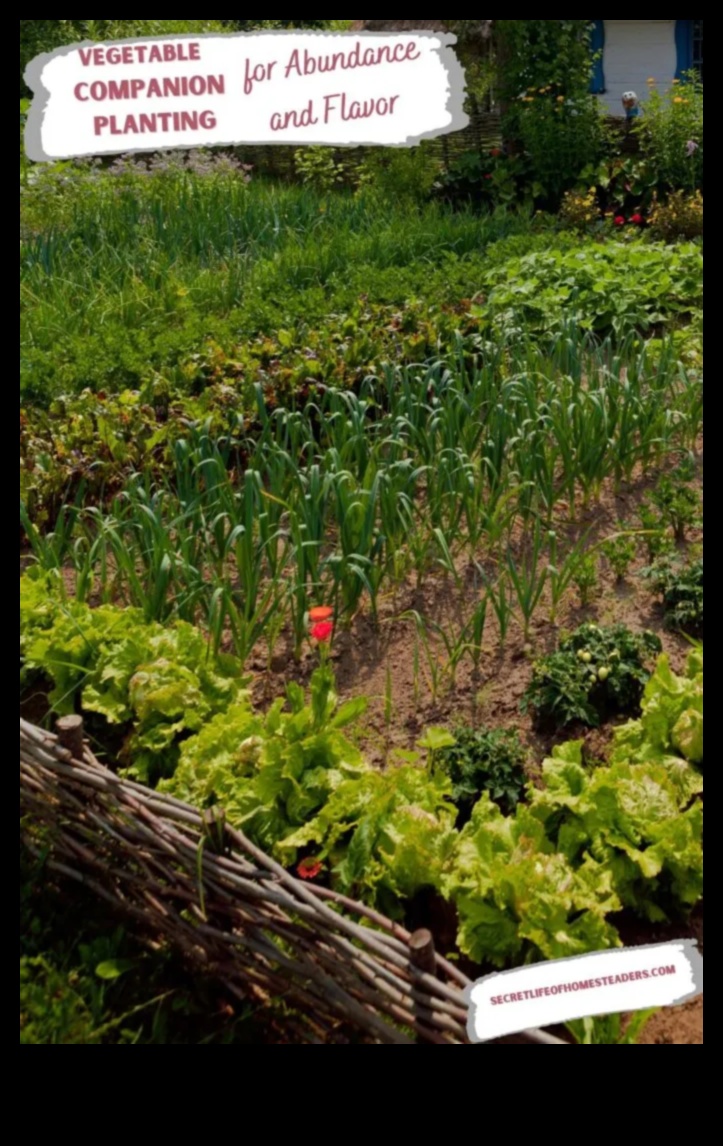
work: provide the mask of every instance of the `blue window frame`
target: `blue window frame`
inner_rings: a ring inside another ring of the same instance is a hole
[[[605,37],[604,21],[600,20],[592,21],[593,27],[591,38],[591,49],[594,55],[593,66],[590,87],[592,93],[601,94],[605,92],[604,59],[603,61]]]
[[[676,78],[680,80],[690,69],[696,69],[703,79],[703,20],[676,20],[676,41],[677,57]]]

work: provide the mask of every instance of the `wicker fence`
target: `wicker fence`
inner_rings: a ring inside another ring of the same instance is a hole
[[[354,1031],[371,1043],[467,1043],[466,975],[436,953],[429,931],[410,932],[359,903],[296,879],[225,822],[222,811],[203,812],[120,777],[97,761],[84,741],[80,717],[60,720],[56,736],[20,720],[21,832],[24,844],[64,879],[77,882],[119,910],[139,937],[166,943],[195,970],[213,978],[240,1001],[281,999],[298,1013],[291,1041],[318,1043],[345,1041],[344,1032]],[[546,1032],[528,1031],[511,1042],[561,1043]]]
[[[470,151],[483,152],[501,144],[501,120],[497,113],[480,111],[471,113],[468,127],[424,142],[419,145],[420,149],[440,162],[445,169],[459,156]],[[298,148],[285,145],[260,145],[234,147],[234,154],[242,162],[251,165],[257,173],[285,180],[294,180],[296,176],[296,155]],[[360,166],[371,152],[381,148],[357,147],[333,149],[334,158],[352,170]]]

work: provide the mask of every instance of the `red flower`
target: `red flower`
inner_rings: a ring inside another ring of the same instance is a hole
[[[490,180],[493,178],[492,174],[485,174],[484,177],[486,180]]]
[[[490,150],[490,155],[494,158],[499,158],[502,154],[502,153],[501,149],[497,148]]]
[[[624,226],[626,222],[625,218],[620,215],[614,217],[614,222],[615,226]]]
[[[323,864],[319,861],[309,857],[301,861],[297,867],[297,873],[302,880],[313,880],[323,871]]]
[[[641,225],[645,222],[643,217],[640,213],[636,213],[631,216],[630,223],[637,225]]]
[[[333,617],[333,609],[327,606],[321,606],[310,609],[309,613],[309,618],[312,623],[328,621]]]
[[[332,623],[327,621],[321,621],[314,625],[310,630],[310,634],[313,639],[320,643],[325,643],[329,641],[333,632],[334,627]]]

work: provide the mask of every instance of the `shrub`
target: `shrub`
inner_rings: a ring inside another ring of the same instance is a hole
[[[694,636],[701,636],[703,629],[703,563],[702,559],[686,564],[670,556],[660,558],[651,566],[642,571],[642,575],[649,581],[653,590],[662,600],[666,624],[672,628],[679,628]]]
[[[501,729],[491,730],[462,727],[455,730],[455,745],[440,751],[437,756],[437,763],[452,781],[452,800],[459,810],[458,827],[468,822],[473,807],[484,791],[488,792],[492,800],[505,812],[512,812],[521,797],[526,780],[524,768],[526,753],[516,730]]]
[[[386,201],[395,200],[415,202],[423,202],[430,197],[440,175],[440,162],[422,147],[402,150],[374,149],[369,152],[361,164],[357,174],[358,192],[365,195],[377,195]]]
[[[333,151],[320,145],[298,149],[294,156],[295,170],[302,183],[312,188],[319,193],[326,194],[345,183],[347,174],[345,166],[335,158]]]
[[[560,214],[560,219],[565,226],[582,231],[586,231],[600,219],[596,188],[591,188],[586,192],[568,191],[563,198]]]
[[[500,96],[505,106],[504,123],[505,138],[515,141],[526,154],[532,167],[532,179],[549,207],[556,209],[564,192],[575,184],[583,168],[601,160],[605,142],[604,121],[600,104],[589,92],[591,68],[590,37],[593,24],[584,20],[517,20],[496,22],[500,72]]]
[[[669,242],[679,239],[695,239],[703,236],[703,197],[699,190],[690,195],[683,191],[671,193],[667,201],[661,202],[655,199],[648,221],[654,237]]]
[[[639,133],[644,155],[655,171],[657,184],[668,190],[684,189],[690,192],[703,187],[703,85],[696,73],[688,73],[685,83],[663,92],[652,86],[636,128]]]
[[[650,632],[635,634],[623,625],[601,628],[594,624],[586,624],[562,642],[557,651],[543,658],[535,664],[531,682],[522,700],[522,711],[531,711],[539,725],[561,728],[577,720],[594,728],[610,713],[636,713],[649,674],[645,665],[651,655],[660,653],[662,646],[659,638]]]

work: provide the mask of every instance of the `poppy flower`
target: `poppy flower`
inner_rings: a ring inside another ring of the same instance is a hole
[[[309,620],[313,623],[328,621],[333,617],[333,608],[326,606],[321,606],[310,609],[309,613]]]
[[[320,643],[325,643],[329,641],[333,632],[334,627],[332,623],[328,621],[320,621],[311,628],[310,634],[313,639]]]
[[[636,213],[631,216],[630,223],[637,225],[642,225],[644,221],[643,217],[640,213]]]
[[[297,867],[297,873],[300,878],[304,880],[313,880],[323,871],[323,863],[310,857],[301,861]]]
[[[615,226],[624,226],[626,222],[625,218],[620,215],[614,217],[614,222]]]

